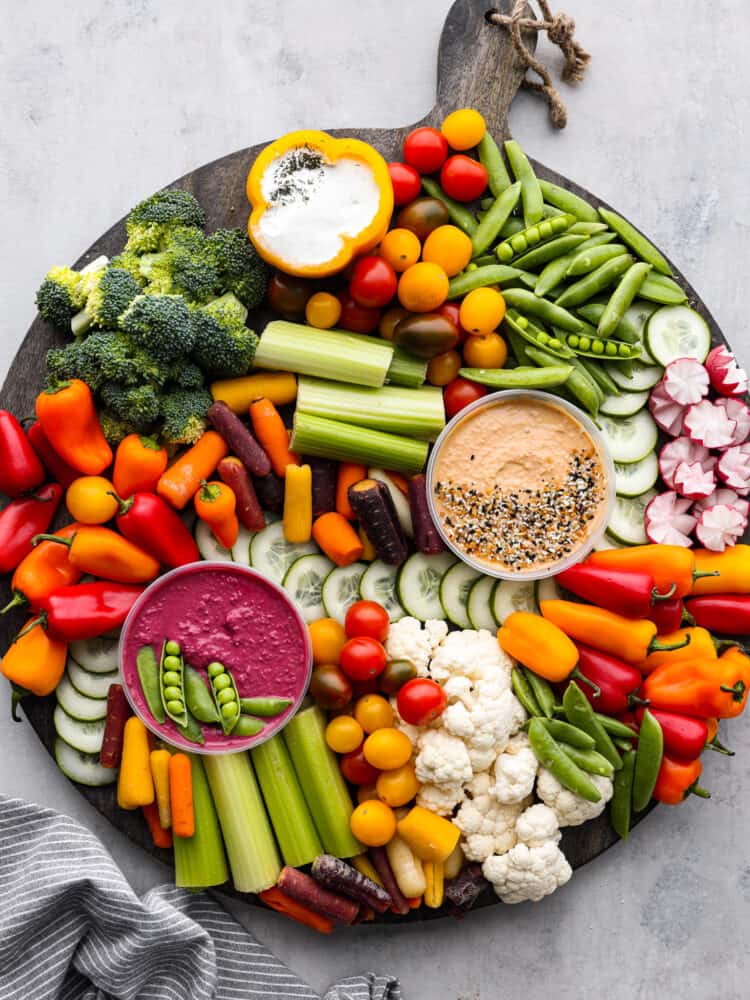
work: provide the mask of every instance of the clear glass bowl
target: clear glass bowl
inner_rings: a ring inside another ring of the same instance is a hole
[[[602,434],[590,418],[579,409],[566,401],[551,394],[535,390],[507,390],[497,392],[483,397],[463,409],[448,422],[433,446],[426,470],[427,496],[430,513],[445,544],[463,562],[485,575],[507,580],[530,581],[552,577],[580,561],[602,538],[614,510],[615,498],[615,469]],[[478,411],[498,405],[511,399],[539,401],[563,411],[581,425],[591,437],[600,460],[604,479],[605,499],[587,536],[563,559],[540,568],[514,571],[492,566],[474,558],[453,543],[447,536],[436,507],[433,488],[436,465],[442,449],[458,425]]]

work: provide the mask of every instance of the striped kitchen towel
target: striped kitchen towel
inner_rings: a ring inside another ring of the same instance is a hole
[[[205,893],[191,893],[171,885],[159,886],[139,899],[100,841],[79,823],[48,808],[0,795],[0,999],[7,1000],[244,1000],[319,1000],[317,995]],[[395,978],[370,974],[344,979],[331,987],[323,1000],[400,1000],[402,994]]]

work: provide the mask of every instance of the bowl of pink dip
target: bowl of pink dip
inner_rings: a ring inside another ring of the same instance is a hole
[[[180,749],[200,754],[236,753],[254,747],[279,731],[296,711],[307,690],[312,667],[312,652],[306,624],[282,588],[250,568],[224,562],[203,561],[177,568],[155,580],[136,601],[123,627],[119,649],[120,672],[123,688],[134,712],[157,737]],[[179,642],[184,661],[200,673],[208,688],[206,667],[217,660],[233,674],[240,698],[271,697],[290,699],[290,704],[277,715],[263,719],[263,730],[252,736],[225,735],[220,724],[201,724],[204,744],[189,741],[168,717],[162,724],[151,714],[137,671],[137,654],[143,646],[152,645],[158,663],[164,640]]]

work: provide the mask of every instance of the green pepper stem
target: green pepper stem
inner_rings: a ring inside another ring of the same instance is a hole
[[[726,638],[722,639],[719,639],[712,636],[712,640],[715,650],[719,652],[731,647],[738,648],[741,652],[746,652],[743,646],[736,640]]]
[[[126,499],[121,498],[114,490],[107,491],[107,495],[109,495],[115,499],[119,505],[118,516],[122,516],[128,513],[133,504],[135,498],[134,495]]]
[[[69,548],[72,544],[76,534],[66,538],[51,534],[42,533],[33,537],[31,545],[36,546],[43,541],[49,541],[64,545]]]
[[[683,626],[690,626],[692,627],[696,625],[695,617],[683,606],[680,624]]]
[[[27,604],[27,599],[21,591],[15,590],[11,600],[5,607],[0,610],[0,615],[3,615],[15,608]]]
[[[37,617],[27,624],[27,626],[12,639],[11,646],[30,632],[38,625],[40,625],[44,628],[46,628],[47,620],[47,615],[43,610]]]
[[[17,710],[23,698],[29,696],[30,692],[15,683],[11,683],[11,690],[12,694],[11,699],[11,716],[13,721],[20,724],[23,720],[17,715]]]
[[[725,746],[715,738],[705,744],[705,748],[718,752],[727,756],[734,756],[735,752]]]
[[[672,644],[665,644],[661,642],[656,638],[652,639],[647,649],[647,653],[658,651],[673,651],[689,645],[691,638],[690,634],[687,634],[682,641]]]
[[[628,711],[632,711],[638,708],[647,708],[650,704],[650,699],[644,699],[634,694],[629,694],[627,697],[627,701]]]
[[[692,575],[694,581],[701,578],[719,576],[720,574],[718,570],[710,571],[702,571],[694,570]]]
[[[221,491],[219,486],[209,483],[204,477],[201,481],[200,499],[205,502],[214,502],[219,498]]]
[[[669,591],[663,594],[657,591],[656,587],[652,588],[651,597],[651,602],[667,600],[671,599],[675,594],[677,587],[676,583],[673,582]]]
[[[733,686],[725,685],[721,685],[720,690],[727,693],[731,693],[733,697],[732,700],[738,703],[742,701],[745,694],[746,688],[744,681],[738,680]]]
[[[601,696],[601,688],[594,682],[581,673],[578,667],[575,667],[569,675],[569,679],[574,678],[590,687],[593,690],[595,698]]]
[[[710,799],[711,795],[709,791],[698,785],[697,781],[687,789],[685,793],[684,798],[691,794],[704,799]]]

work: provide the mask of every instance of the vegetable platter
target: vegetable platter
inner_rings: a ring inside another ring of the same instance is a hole
[[[457,0],[448,16],[440,43],[436,107],[416,127],[296,133],[199,167],[111,228],[70,269],[52,268],[37,297],[41,317],[31,327],[0,394],[0,487],[16,506],[4,510],[2,667],[38,736],[85,797],[128,837],[176,869],[182,885],[219,887],[327,932],[339,922],[427,919],[470,907],[542,898],[633,828],[655,804],[701,795],[699,757],[705,745],[724,753],[714,723],[744,709],[750,662],[731,640],[750,630],[746,495],[750,490],[746,380],[703,301],[660,251],[600,199],[527,157],[509,136],[507,114],[524,72],[506,33],[488,24],[477,0]],[[433,484],[421,472],[445,422],[490,389],[529,389],[560,393],[595,420],[614,465],[614,509],[595,553],[558,576],[521,584],[507,571],[531,556],[513,550],[499,572],[479,573],[444,548],[449,526],[426,501]],[[194,670],[182,636],[167,634],[137,649],[130,680],[113,638],[158,572],[202,560],[208,572],[250,568],[285,591],[307,624],[314,666],[309,695],[280,733],[263,742],[302,692],[247,688],[235,665],[210,656]],[[289,212],[299,182],[325,163],[341,163],[350,190],[337,199],[317,174],[324,209],[347,225],[347,241],[305,239],[307,195]],[[199,752],[233,733],[252,742],[251,752],[191,758],[154,742],[146,729],[173,726]],[[28,434],[13,420],[37,412]]]

